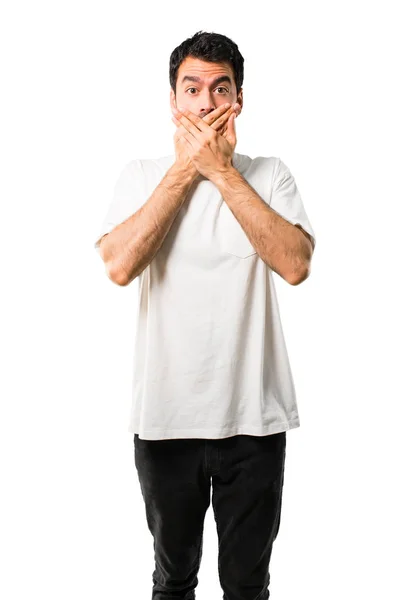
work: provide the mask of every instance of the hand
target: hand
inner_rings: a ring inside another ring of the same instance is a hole
[[[177,129],[174,135],[174,139],[176,162],[187,171],[191,172],[194,178],[200,174],[199,173],[191,158],[187,148],[187,144],[184,139],[182,139],[184,133],[188,133],[186,127],[182,124],[174,117],[172,117],[173,122],[177,125]],[[230,117],[234,112],[236,115],[240,114],[240,105],[235,110],[234,105],[228,105],[228,107],[222,105],[206,115],[202,120],[205,123],[215,130],[229,142],[230,140],[229,135],[227,139],[228,132],[227,123]],[[233,145],[232,152],[234,147]]]
[[[236,113],[236,117],[235,118],[240,114],[241,110],[241,108],[239,104],[235,103],[234,104],[229,106],[226,110],[226,111],[221,118],[224,118],[224,122],[222,126],[220,127],[215,128],[213,123],[212,127],[214,128],[224,137],[226,138],[227,134],[227,123],[231,114]],[[205,117],[202,121],[206,121],[209,125],[210,124],[208,120],[207,122]],[[214,110],[210,115],[214,114]]]
[[[188,157],[199,173],[211,180],[220,173],[228,171],[232,166],[232,156],[237,141],[234,120],[236,112],[232,107],[228,108],[224,105],[212,112],[225,113],[226,129],[222,135],[206,122],[207,117],[201,119],[186,109],[179,111],[172,109],[176,116],[171,119],[180,127],[175,134],[179,139],[179,149],[181,158],[186,161],[187,167],[191,169]],[[186,159],[183,150],[186,146]],[[183,125],[184,130],[180,129]]]

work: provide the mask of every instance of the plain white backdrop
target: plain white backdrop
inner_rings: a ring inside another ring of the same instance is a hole
[[[124,289],[108,280],[101,258],[93,247],[120,169],[131,159],[159,157],[174,152],[168,77],[169,56],[175,47],[200,29],[231,36],[244,56],[243,110],[236,122],[239,154],[280,157],[293,173],[317,239],[310,278],[296,288],[275,276],[282,320],[297,393],[301,427],[287,433],[287,453],[281,524],[271,559],[271,600],[399,599],[399,356],[399,128],[398,23],[395,19],[395,2],[324,1],[238,2],[227,3],[95,1],[44,2],[6,2],[1,8],[1,157],[2,359],[0,437],[1,566],[0,595],[6,600],[37,598],[44,600],[151,600],[153,548],[134,462],[133,436],[127,431],[130,405],[137,280]],[[203,558],[199,574],[197,600],[222,599],[217,570],[217,534],[211,505],[205,521]]]

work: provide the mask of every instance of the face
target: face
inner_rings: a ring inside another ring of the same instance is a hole
[[[239,115],[243,105],[242,90],[237,94],[233,71],[229,63],[212,63],[191,57],[187,57],[181,64],[178,70],[176,88],[176,98],[172,88],[170,91],[170,103],[171,107],[182,108],[186,108],[196,115],[202,118],[217,107],[228,102],[232,104],[236,102],[240,105]]]

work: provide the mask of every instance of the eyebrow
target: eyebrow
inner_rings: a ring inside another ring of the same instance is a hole
[[[227,75],[224,75],[217,78],[213,81],[211,85],[214,86],[218,84],[224,82],[228,82],[231,86],[232,84],[231,78]],[[181,81],[182,85],[185,81],[200,82],[203,80],[201,78],[197,76],[185,75]]]

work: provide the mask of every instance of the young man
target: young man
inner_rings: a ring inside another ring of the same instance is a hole
[[[269,598],[269,565],[272,546],[279,530],[286,446],[286,431],[300,426],[291,372],[280,320],[272,272],[276,272],[294,286],[308,277],[315,238],[294,179],[286,165],[278,157],[250,157],[235,152],[236,138],[234,119],[243,109],[243,58],[234,42],[221,34],[199,32],[176,48],[170,58],[171,108],[175,125],[175,154],[153,160],[132,160],[123,168],[96,244],[111,280],[124,286],[139,277],[139,304],[133,380],[133,400],[129,432],[134,434],[135,461],[155,551],[152,599],[194,599],[201,557],[204,518],[210,503],[210,487],[219,540],[218,570],[225,600],[264,600]]]

